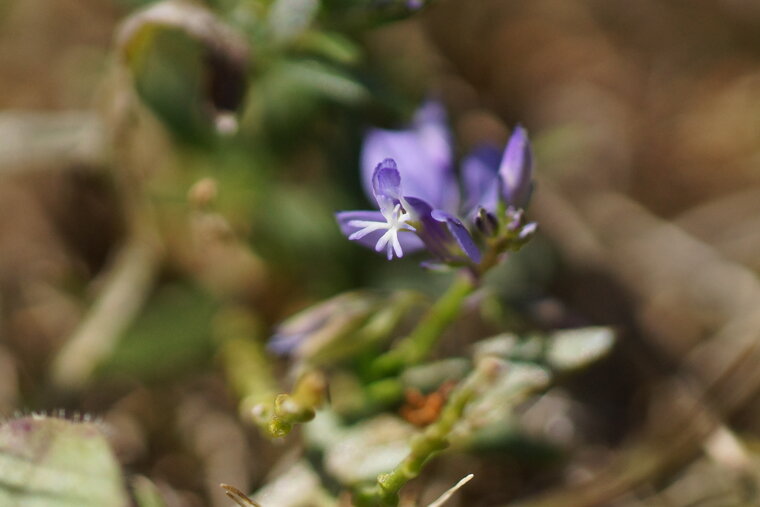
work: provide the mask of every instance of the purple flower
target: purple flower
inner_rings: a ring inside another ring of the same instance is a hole
[[[455,176],[452,149],[452,137],[447,124],[445,111],[440,103],[429,101],[418,110],[409,129],[396,131],[392,130],[372,129],[365,138],[361,159],[362,177],[366,193],[376,201],[379,211],[340,211],[336,216],[342,231],[348,238],[386,255],[389,260],[425,248],[439,261],[446,264],[475,266],[481,262],[482,253],[465,221],[484,236],[502,230],[512,232],[510,237],[518,237],[523,226],[521,209],[527,206],[532,188],[532,162],[527,134],[522,127],[516,127],[503,153],[491,147],[479,147],[462,161],[463,197]],[[483,229],[485,221],[489,227],[490,233]]]
[[[372,174],[371,182],[371,191],[380,211],[350,211],[337,213],[337,218],[342,230],[350,240],[354,240],[379,252],[384,252],[389,260],[395,256],[401,258],[407,252],[419,250],[424,246],[441,261],[452,263],[480,262],[480,252],[466,228],[458,218],[444,210],[435,208],[425,200],[402,191],[400,173],[394,160],[389,158],[377,165]]]

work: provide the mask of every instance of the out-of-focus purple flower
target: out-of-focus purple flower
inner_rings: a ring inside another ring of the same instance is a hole
[[[459,193],[454,172],[454,164],[452,148],[453,140],[448,126],[446,111],[440,103],[428,100],[415,114],[411,128],[403,130],[370,129],[364,140],[361,157],[362,180],[366,195],[372,196],[373,173],[378,164],[385,159],[394,160],[402,175],[405,194],[422,199],[437,208],[456,213],[459,202]]]
[[[316,350],[333,340],[353,332],[365,322],[367,318],[377,310],[379,300],[375,295],[357,292],[343,294],[310,307],[291,317],[277,327],[268,345],[269,350],[279,355],[291,354],[297,352],[299,356],[313,355]]]
[[[516,215],[518,224],[512,228],[515,217],[507,218],[528,205],[532,187],[532,163],[529,142],[523,127],[516,128],[503,152],[491,147],[479,147],[462,161],[462,196],[454,172],[452,141],[444,108],[440,103],[429,101],[418,110],[409,129],[403,130],[371,129],[365,139],[361,157],[362,179],[366,193],[376,201],[379,211],[351,211],[338,213],[337,218],[343,233],[349,238],[386,255],[389,260],[424,247],[439,261],[448,264],[476,266],[481,260],[481,252],[472,235],[492,236],[502,229],[513,239],[522,239],[522,212]],[[474,227],[472,233],[465,223]]]
[[[385,339],[394,328],[398,325],[411,309],[421,302],[421,294],[408,291],[397,291],[387,295],[375,292],[359,291],[343,293],[305,309],[289,318],[276,327],[275,331],[268,344],[269,351],[280,356],[287,356],[298,361],[315,365],[334,363],[353,357],[357,348]]]

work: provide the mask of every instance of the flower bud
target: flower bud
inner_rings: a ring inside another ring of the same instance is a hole
[[[485,237],[494,237],[498,231],[499,226],[497,218],[491,213],[484,208],[480,207],[476,215],[474,221],[477,228]]]
[[[386,297],[366,292],[355,291],[342,294],[307,309],[285,321],[277,329],[269,344],[269,349],[278,354],[286,355],[311,365],[322,365],[335,363],[353,356],[357,349],[387,338],[399,322],[415,304],[419,303],[419,297],[416,293],[405,291],[395,292]]]
[[[506,205],[518,208],[527,208],[533,190],[532,171],[532,157],[529,139],[524,128],[517,126],[509,140],[499,167],[499,174],[501,181],[501,196]]]

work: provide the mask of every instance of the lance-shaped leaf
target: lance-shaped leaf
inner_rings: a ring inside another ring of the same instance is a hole
[[[106,439],[97,425],[89,422],[75,422],[63,419],[43,417],[25,417],[6,422],[0,428],[0,505],[32,507],[125,507],[129,504],[120,469]]]

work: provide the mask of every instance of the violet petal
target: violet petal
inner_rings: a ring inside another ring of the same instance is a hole
[[[404,130],[371,129],[365,137],[361,156],[362,180],[366,192],[372,196],[372,177],[377,163],[387,158],[395,159],[404,184],[404,194],[425,200],[437,208],[455,211],[458,205],[458,190],[453,170],[452,146],[451,135],[446,122],[445,110],[438,102],[428,102],[419,109],[415,117],[413,128]]]
[[[459,219],[452,215],[442,210],[434,210],[431,215],[433,219],[437,220],[438,222],[445,223],[451,235],[455,238],[458,245],[471,261],[477,264],[481,261],[481,253],[467,229]]]
[[[475,149],[462,160],[461,173],[465,199],[464,214],[469,217],[481,207],[491,213],[495,212],[498,200],[499,184],[499,175],[498,171],[502,153],[496,148],[489,145],[484,145]]]

